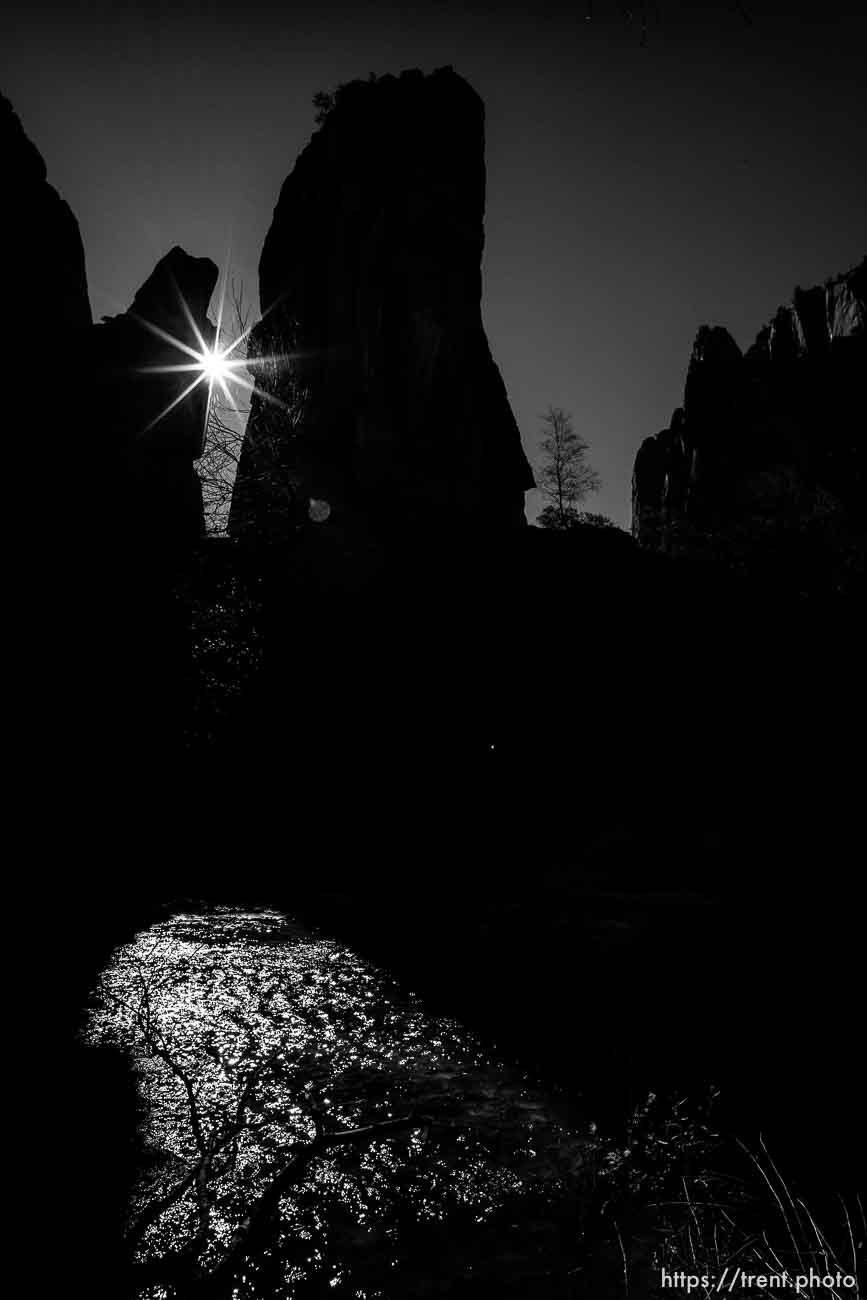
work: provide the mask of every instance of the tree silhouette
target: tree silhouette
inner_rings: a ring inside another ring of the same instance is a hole
[[[561,408],[550,406],[542,418],[545,435],[540,442],[540,450],[543,460],[536,476],[538,488],[548,503],[537,520],[539,526],[550,529],[566,529],[582,522],[577,506],[584,498],[599,489],[602,480],[587,462],[588,443],[573,428],[570,415]]]
[[[536,526],[552,529],[573,528],[614,529],[620,531],[624,531],[610,518],[601,514],[584,511],[576,511],[569,513],[565,525],[560,522],[560,516],[554,506],[547,506],[536,519]]]

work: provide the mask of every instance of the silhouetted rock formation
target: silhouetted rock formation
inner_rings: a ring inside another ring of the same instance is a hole
[[[106,459],[115,466],[117,492],[120,497],[122,530],[139,549],[170,552],[196,541],[204,530],[201,486],[193,463],[203,452],[209,385],[200,382],[182,397],[196,380],[196,370],[176,368],[196,364],[185,348],[201,351],[201,341],[212,348],[217,331],[205,314],[218,277],[218,267],[207,258],[194,258],[176,246],[160,260],[125,314],[106,319],[92,331],[97,380],[96,423]]]
[[[23,551],[32,570],[26,573],[16,564],[16,581],[21,583],[22,599],[31,608],[25,623],[35,626],[40,614],[33,606],[35,592],[39,591],[38,608],[57,601],[69,585],[60,572],[57,550],[70,547],[69,534],[80,535],[83,519],[90,519],[100,506],[91,493],[93,474],[85,422],[90,396],[80,368],[92,326],[82,239],[74,213],[47,179],[47,165],[6,98],[0,95],[0,154],[3,160],[3,225],[6,254],[5,270],[6,334],[10,341],[9,356],[15,376],[9,395],[13,410],[6,409],[5,467],[7,482],[16,488],[5,496],[6,527],[19,539],[27,539]],[[48,586],[57,588],[50,603],[45,601]]]
[[[171,405],[195,376],[188,371],[158,374],[158,367],[191,363],[190,356],[164,339],[166,332],[187,346],[199,347],[195,329],[211,345],[216,334],[205,313],[219,272],[210,260],[192,258],[176,247],[160,261],[126,313],[94,327],[88,295],[83,244],[75,216],[46,178],[46,163],[25,132],[9,101],[0,95],[0,135],[9,200],[6,206],[16,335],[20,340],[29,402],[37,390],[40,436],[29,445],[28,478],[36,473],[42,487],[41,513],[63,532],[65,549],[87,537],[93,551],[135,537],[137,548],[195,538],[203,531],[201,489],[192,463],[202,452],[208,388],[202,384],[176,405]],[[47,358],[50,362],[51,385],[45,384]],[[44,498],[45,490],[55,493],[50,508]]]
[[[864,438],[863,376],[867,368],[866,323],[867,259],[855,269],[822,286],[795,292],[793,305],[781,308],[744,355],[724,328],[702,326],[697,336],[687,375],[684,407],[675,411],[670,427],[643,443],[636,458],[633,480],[633,533],[643,545],[675,553],[704,553],[736,568],[769,573],[805,591],[846,591],[863,575],[867,511],[865,505],[867,442]]]
[[[9,101],[0,94],[0,153],[4,161],[4,218],[9,223],[8,234],[9,263],[16,292],[10,298],[16,317],[16,330],[40,319],[50,309],[53,337],[63,339],[71,331],[85,329],[92,324],[86,277],[84,251],[78,224],[69,206],[47,180],[46,164],[38,150],[26,135]],[[20,334],[31,345],[32,339],[23,329]]]
[[[483,103],[473,89],[449,67],[425,77],[418,70],[341,88],[336,105],[302,153],[283,187],[259,265],[263,319],[253,332],[251,354],[261,359],[254,370],[259,386],[279,404],[254,396],[230,519],[230,533],[286,536],[307,517],[310,500],[327,502],[331,512],[320,533],[358,550],[373,520],[377,529],[438,528],[458,523],[494,529],[524,524],[523,498],[533,481],[503,382],[489,350],[480,312],[485,180]]]

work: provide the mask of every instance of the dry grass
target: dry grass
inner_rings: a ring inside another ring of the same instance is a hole
[[[823,1211],[824,1223],[790,1187],[761,1138],[758,1154],[741,1142],[712,1144],[713,1135],[703,1120],[677,1120],[676,1111],[667,1124],[648,1128],[648,1114],[641,1121],[646,1131],[646,1149],[626,1151],[599,1173],[609,1193],[596,1224],[607,1224],[604,1243],[598,1251],[603,1266],[587,1270],[595,1293],[634,1300],[664,1300],[668,1297],[765,1296],[772,1294],[808,1300],[864,1300],[866,1222],[862,1198],[849,1205],[839,1196],[834,1211]],[[696,1169],[703,1146],[706,1166]],[[710,1169],[710,1156],[721,1169]]]

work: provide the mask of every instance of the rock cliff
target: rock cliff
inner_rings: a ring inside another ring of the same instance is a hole
[[[46,524],[63,535],[65,552],[84,542],[89,552],[76,566],[93,572],[96,554],[107,556],[119,542],[132,540],[143,556],[151,539],[158,549],[197,537],[203,531],[201,492],[192,462],[201,455],[208,389],[203,385],[176,401],[195,376],[191,372],[165,369],[192,361],[182,347],[199,347],[197,333],[210,345],[216,334],[205,313],[219,272],[209,259],[195,259],[176,247],[162,259],[135,296],[129,311],[94,326],[89,300],[82,240],[75,215],[47,179],[46,164],[7,100],[0,95],[0,135],[10,196],[5,215],[10,235],[11,298],[24,369],[24,415],[30,435],[24,447],[22,480],[40,485],[38,499],[23,493],[19,529],[30,533]]]
[[[199,538],[204,530],[201,486],[193,465],[203,450],[208,398],[208,383],[195,384],[196,372],[187,368],[196,363],[185,349],[201,350],[200,340],[212,348],[217,331],[207,317],[207,308],[218,277],[218,267],[207,258],[194,258],[177,246],[164,256],[138,291],[128,311],[93,328],[91,342],[96,378],[95,424],[107,461],[113,465],[122,506],[123,531],[148,547],[185,546]]]
[[[8,222],[9,266],[15,291],[10,299],[16,314],[16,327],[44,320],[44,313],[50,309],[54,337],[65,337],[68,332],[87,328],[92,322],[86,276],[84,251],[78,223],[69,206],[47,180],[47,167],[39,151],[27,136],[9,101],[0,94],[0,151],[4,160],[4,181],[9,198],[4,204],[4,222]]]
[[[111,838],[114,817],[120,830],[116,845],[128,844],[128,827],[138,824],[156,773],[167,788],[166,773],[179,750],[189,643],[170,589],[174,567],[201,527],[201,501],[193,463],[201,446],[206,390],[200,388],[156,421],[192,377],[190,373],[152,369],[193,360],[141,321],[186,342],[194,342],[191,324],[180,304],[179,291],[206,341],[214,337],[205,315],[218,270],[175,249],[160,262],[125,314],[101,324],[93,324],[80,228],[69,206],[48,182],[45,162],[6,99],[0,99],[0,140],[4,164],[3,225],[7,239],[8,363],[5,523],[9,542],[9,621],[21,723],[12,743],[20,771],[40,773],[31,797],[50,800],[56,827],[63,827],[64,853],[80,832],[89,862]],[[81,887],[82,873],[69,874],[70,889]]]
[[[304,518],[323,519],[325,532],[354,542],[371,531],[469,524],[495,530],[524,524],[523,497],[534,484],[503,382],[487,343],[480,308],[485,184],[483,104],[476,92],[449,67],[425,77],[418,70],[344,86],[282,188],[260,261],[261,322],[251,337],[255,377],[264,394],[254,398],[233,501],[230,533],[283,535]]]
[[[867,506],[867,441],[864,437],[863,377],[867,366],[866,324],[867,260],[823,286],[795,291],[793,304],[780,308],[744,355],[724,328],[703,326],[698,333],[687,373],[684,403],[674,414],[670,427],[643,443],[636,458],[633,479],[633,533],[642,545],[675,553],[707,553],[735,568],[757,569],[770,562],[776,574],[803,590],[847,590],[863,577]]]

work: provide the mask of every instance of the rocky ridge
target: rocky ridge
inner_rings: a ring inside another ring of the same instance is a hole
[[[796,289],[792,305],[781,307],[744,354],[725,328],[703,326],[697,334],[687,374],[683,407],[676,409],[669,428],[643,442],[635,460],[633,483],[633,534],[642,545],[675,554],[710,554],[730,566],[755,569],[773,556],[772,571],[806,590],[845,591],[863,575],[867,472],[867,444],[863,436],[863,376],[867,359],[867,259],[847,273],[808,290]]]

